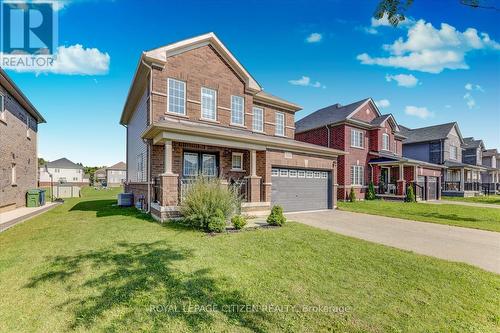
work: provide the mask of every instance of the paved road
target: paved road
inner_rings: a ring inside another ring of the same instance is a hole
[[[473,202],[452,201],[450,200],[437,200],[435,201],[427,201],[424,203],[429,204],[442,204],[461,205],[475,207],[487,208],[500,209],[500,205],[494,204],[477,203]]]
[[[286,214],[289,219],[319,228],[370,241],[448,260],[463,262],[500,274],[500,233],[429,223],[412,221],[387,217],[341,211],[324,211]]]

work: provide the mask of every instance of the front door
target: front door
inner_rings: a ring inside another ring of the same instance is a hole
[[[382,168],[381,171],[381,181],[379,185],[381,187],[380,190],[381,193],[386,193],[388,192],[389,174],[389,169],[387,168]]]

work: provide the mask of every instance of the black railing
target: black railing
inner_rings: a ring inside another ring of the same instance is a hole
[[[161,184],[161,180],[159,177],[155,177],[153,180],[153,202],[160,203],[161,203],[161,195],[162,191]]]
[[[481,186],[481,193],[482,191],[485,195],[494,194],[500,188],[499,186],[500,184],[490,183],[482,183]]]
[[[460,191],[460,181],[445,181],[444,184],[444,191]]]
[[[464,190],[467,191],[480,191],[481,185],[479,182],[467,182],[465,183],[464,184]]]
[[[426,194],[424,188],[424,186],[417,184],[419,183],[413,182],[413,186],[415,197],[416,199],[427,200]]]

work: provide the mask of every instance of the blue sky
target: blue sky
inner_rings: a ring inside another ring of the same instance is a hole
[[[39,155],[50,161],[63,156],[86,165],[110,165],[125,159],[125,129],[118,123],[129,86],[141,52],[153,48],[210,31],[214,31],[246,68],[267,91],[304,106],[297,115],[298,119],[322,107],[339,102],[344,105],[369,96],[380,103],[382,113],[393,113],[399,123],[409,127],[419,127],[458,120],[463,135],[482,138],[489,148],[500,148],[500,57],[499,11],[472,9],[459,4],[459,0],[434,1],[416,0],[408,13],[410,20],[398,28],[387,27],[381,22],[370,22],[377,1],[281,1],[92,1],[76,0],[61,3],[59,12],[59,51],[70,59],[62,62],[55,73],[9,73],[48,121],[40,126]]]

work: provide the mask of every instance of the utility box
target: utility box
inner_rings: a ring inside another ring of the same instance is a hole
[[[32,189],[27,191],[27,199],[26,206],[29,207],[39,207],[40,205],[40,190],[36,189]]]

